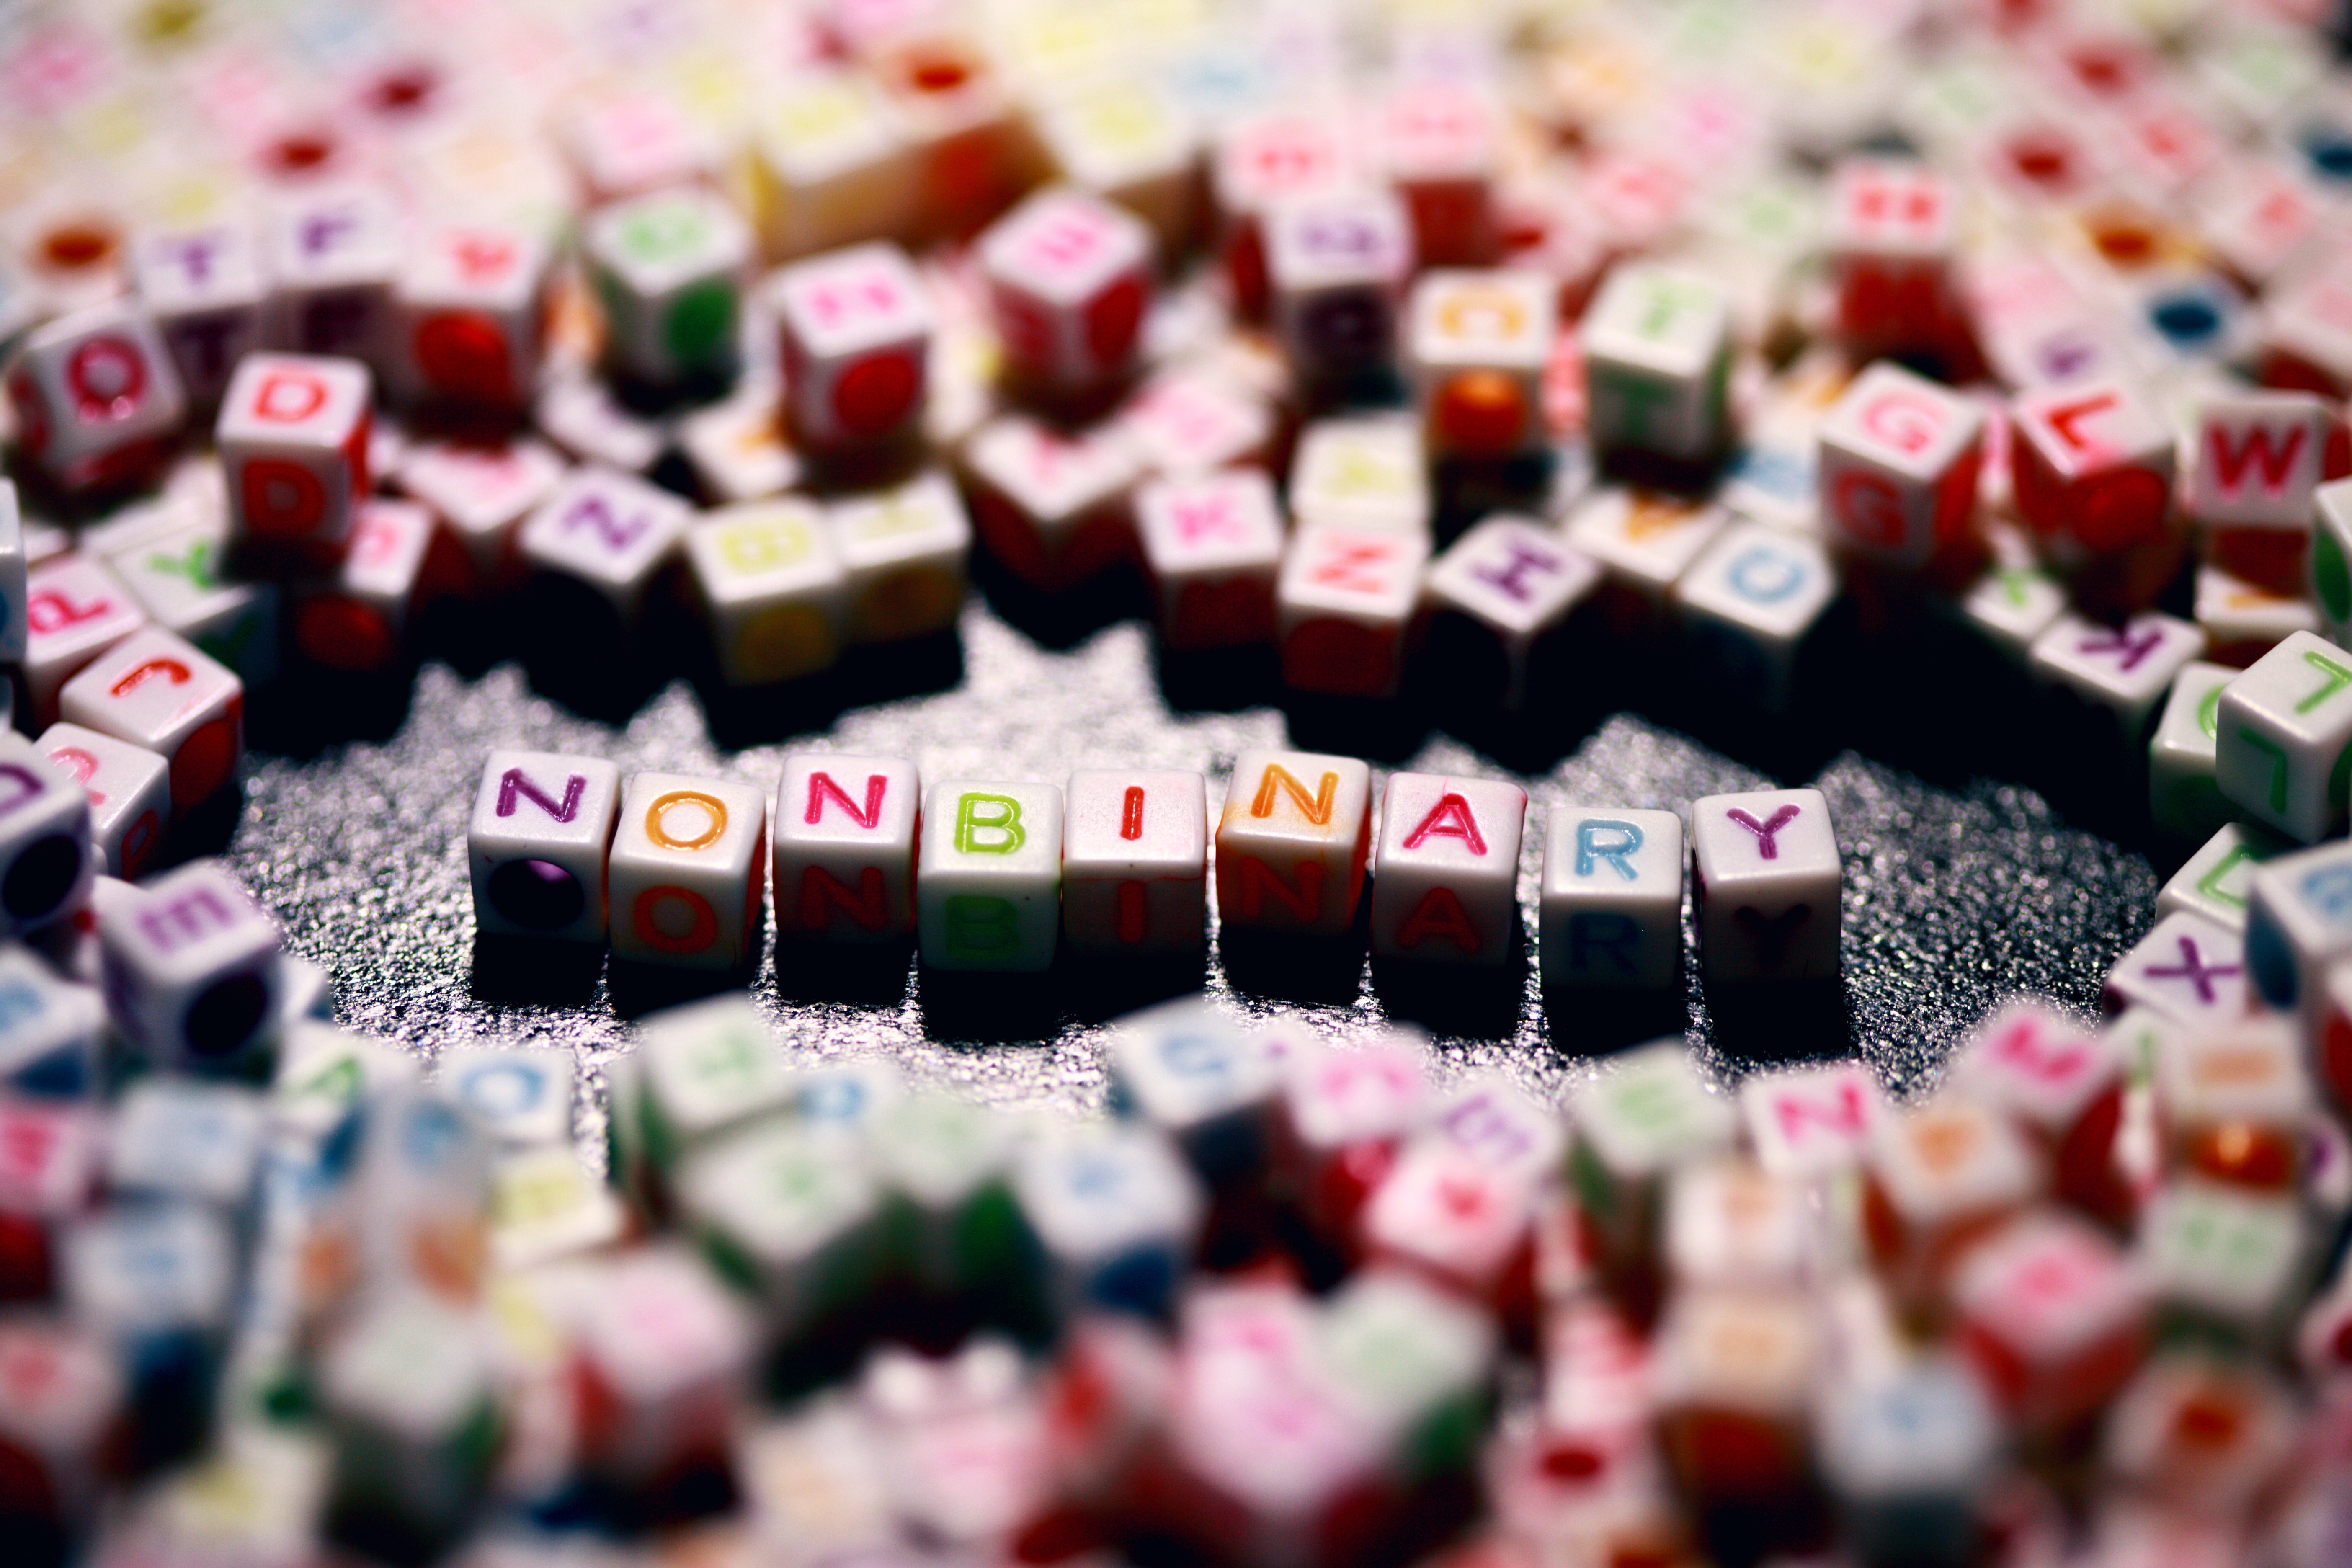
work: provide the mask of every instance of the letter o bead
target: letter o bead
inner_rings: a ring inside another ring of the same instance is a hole
[[[615,956],[642,962],[706,969],[730,969],[757,957],[763,921],[767,851],[766,802],[763,792],[747,784],[647,772],[633,775],[625,786],[609,861],[610,942]]]

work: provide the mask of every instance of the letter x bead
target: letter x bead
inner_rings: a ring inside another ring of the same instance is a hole
[[[2238,935],[2192,914],[2183,913],[2167,917],[2118,961],[2107,976],[2105,990],[2107,1010],[2117,1013],[2126,1006],[2143,1005],[2177,1023],[2196,1027],[2230,1022],[2244,1015],[2249,993],[2242,947]]]

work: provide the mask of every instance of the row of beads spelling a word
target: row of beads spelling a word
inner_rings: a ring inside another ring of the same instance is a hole
[[[788,941],[892,941],[915,933],[924,963],[941,969],[1037,971],[1051,965],[1059,942],[1086,953],[1183,953],[1205,943],[1210,836],[1204,776],[1171,770],[1079,770],[1064,788],[1033,782],[941,781],[924,794],[913,761],[818,752],[788,755],[772,805],[747,784],[619,769],[594,758],[496,751],[487,761],[467,836],[478,929],[487,933],[610,942],[616,955],[650,962],[729,969],[756,955],[772,857],[779,934]],[[1370,769],[1353,758],[1263,750],[1242,753],[1214,834],[1217,901],[1223,930],[1335,935],[1351,929],[1370,868],[1370,945],[1383,958],[1498,965],[1511,952],[1526,793],[1495,781],[1399,772],[1386,784],[1375,863]],[[1716,981],[1831,976],[1838,967],[1840,860],[1823,796],[1808,789],[1703,797],[1691,807],[1702,956]],[[1567,984],[1664,987],[1679,976],[1684,827],[1673,812],[1556,805],[1546,826],[1540,956],[1546,979]]]

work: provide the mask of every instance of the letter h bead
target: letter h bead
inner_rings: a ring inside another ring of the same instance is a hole
[[[601,759],[503,750],[491,752],[478,788],[467,839],[478,930],[484,933],[601,942],[606,934],[606,861],[616,822],[620,793],[619,770]]]
[[[1823,797],[1817,790],[1789,790],[1705,797],[1694,803],[1692,834],[1700,950],[1711,983],[1834,977],[1839,968],[1841,860]]]
[[[916,842],[920,822],[919,778],[916,764],[908,759],[799,752],[786,756],[773,813],[773,869],[779,937],[870,942],[901,940],[914,931]]]
[[[1680,973],[1684,853],[1682,821],[1672,812],[1556,805],[1549,810],[1540,895],[1539,958],[1546,986],[1657,989],[1673,984]]]
[[[1335,935],[1349,929],[1362,888],[1370,846],[1370,770],[1360,759],[1254,750],[1238,757],[1216,835],[1216,887],[1221,921],[1226,929]]]
[[[935,784],[927,797],[917,873],[918,929],[922,961],[933,968],[950,970],[1038,972],[1052,966],[1060,921],[1063,826],[1063,793],[1049,784],[957,783]]]
[[[1510,953],[1517,910],[1516,889],[1527,795],[1517,786],[1490,781],[1402,773],[1391,776],[1386,791],[1372,900],[1370,942],[1375,957],[1499,966]]]
[[[626,781],[608,862],[612,949],[617,957],[702,969],[731,969],[757,957],[762,932],[767,860],[765,796],[751,785],[721,780],[643,772]]]

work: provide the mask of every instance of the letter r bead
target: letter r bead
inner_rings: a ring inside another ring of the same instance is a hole
[[[1564,805],[1552,806],[1547,823],[1540,896],[1539,958],[1544,983],[1548,988],[1601,987],[1664,989],[1680,977],[1684,854],[1682,823],[1673,813]]]

